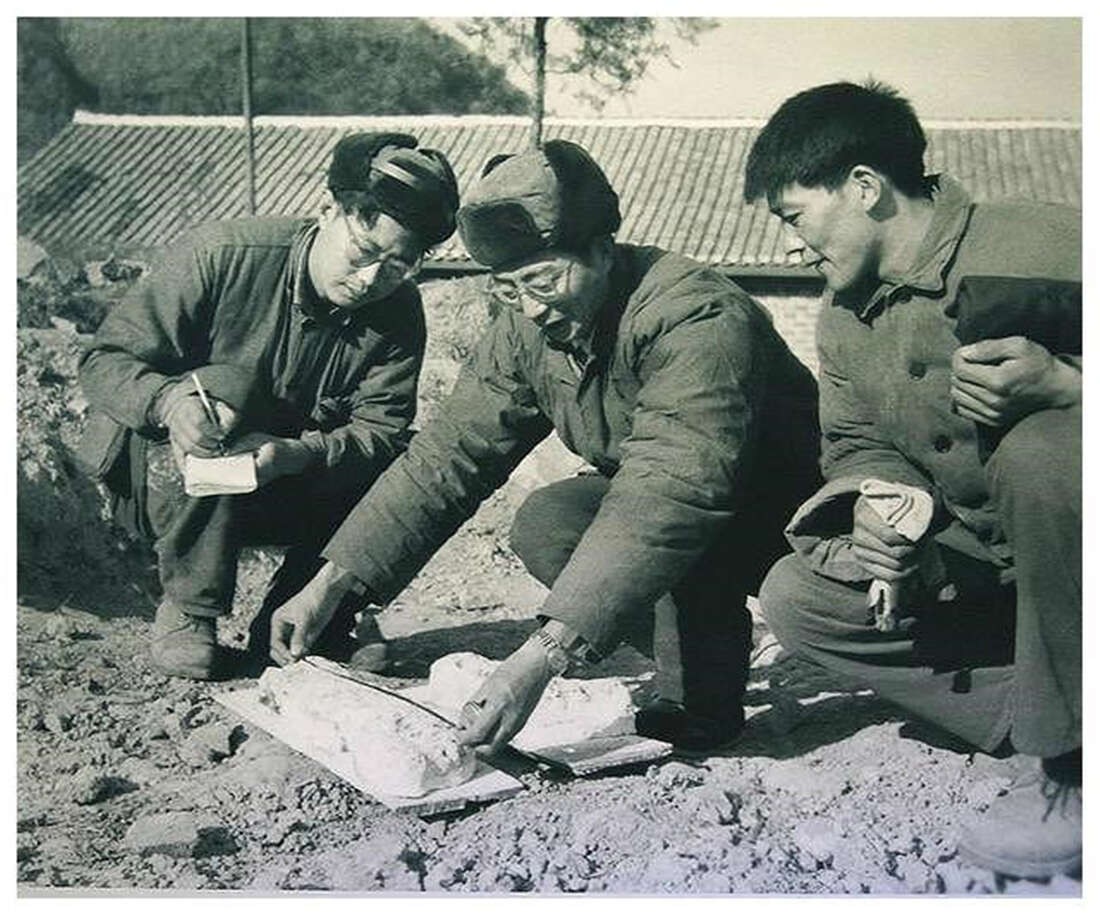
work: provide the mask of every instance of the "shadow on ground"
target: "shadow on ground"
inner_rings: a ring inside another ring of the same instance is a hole
[[[789,655],[769,665],[753,669],[746,700],[747,707],[765,707],[750,719],[742,736],[727,751],[707,756],[760,756],[776,759],[792,758],[852,736],[867,727],[897,721],[900,736],[964,754],[975,749],[933,725],[909,720],[905,710],[870,693],[866,688]],[[533,620],[496,620],[426,630],[395,639],[390,644],[391,665],[386,675],[410,679],[427,678],[433,661],[452,652],[474,652],[499,661],[518,648],[535,627]],[[585,677],[632,676],[652,671],[652,661],[626,645],[599,664],[584,671]]]
[[[781,759],[799,756],[826,744],[830,744],[855,734],[868,726],[897,722],[899,737],[956,753],[971,754],[980,751],[976,747],[931,723],[911,718],[909,713],[901,707],[872,693],[868,687],[794,656],[785,655],[773,663],[753,669],[745,700],[747,707],[766,707],[751,718],[742,737],[734,749],[735,754],[751,754]],[[1006,749],[992,755],[1000,758],[1011,752]]]

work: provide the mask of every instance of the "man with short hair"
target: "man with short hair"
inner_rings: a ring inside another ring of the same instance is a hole
[[[252,629],[252,642],[267,652],[269,614],[317,571],[319,551],[350,507],[407,443],[426,337],[419,292],[412,280],[426,250],[451,235],[458,203],[456,179],[445,157],[404,134],[363,133],[346,136],[335,146],[318,219],[272,218],[220,222],[201,227],[171,249],[145,280],[106,317],[80,364],[80,382],[95,412],[82,447],[85,459],[114,493],[115,514],[129,529],[154,541],[164,595],[156,613],[152,660],[165,673],[204,680],[218,674],[223,660],[216,640],[216,618],[231,610],[239,552],[244,544],[282,544],[290,547]],[[183,480],[184,460],[252,452],[257,489],[251,493],[187,496]],[[350,604],[334,623],[327,646],[334,653],[349,650]]]
[[[760,596],[763,613],[781,643],[820,664],[869,684],[880,694],[989,752],[1007,744],[1035,759],[1018,783],[963,829],[959,848],[970,860],[1002,872],[1036,878],[1078,868],[1081,860],[1081,358],[1080,213],[1067,207],[1023,202],[974,203],[951,177],[923,173],[924,134],[909,104],[886,86],[839,83],[812,88],[787,100],[762,130],[748,158],[745,198],[766,197],[797,253],[825,277],[827,295],[819,325],[823,488],[794,515],[788,533],[796,551],[771,569]],[[923,501],[933,513],[914,528],[891,524],[901,518]]]
[[[567,447],[587,460],[597,472],[557,482],[533,493],[517,513],[510,541],[530,572],[550,587],[537,631],[495,671],[464,712],[466,742],[501,747],[521,728],[552,675],[609,652],[650,614],[660,699],[637,714],[637,731],[697,750],[729,743],[739,732],[752,635],[744,598],[782,547],[781,520],[817,483],[816,389],[811,375],[790,353],[763,308],[723,275],[677,254],[613,242],[620,220],[618,197],[593,159],[576,144],[554,139],[537,151],[493,158],[458,214],[459,231],[470,255],[492,271],[489,289],[500,308],[439,412],[350,514],[323,552],[328,562],[306,589],[275,613],[271,655],[282,664],[304,654],[348,589],[359,589],[380,603],[391,599],[538,442],[555,429]]]

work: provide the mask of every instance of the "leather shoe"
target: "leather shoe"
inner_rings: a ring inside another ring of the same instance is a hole
[[[718,718],[699,714],[688,710],[679,702],[660,698],[635,712],[635,732],[641,736],[653,738],[671,743],[676,749],[692,752],[716,751],[730,744],[738,737],[744,726],[744,713],[741,707],[737,707],[734,715]]]
[[[1004,794],[995,799],[983,814],[973,817],[963,825],[958,844],[960,856],[975,864],[1005,875],[1035,879],[1079,871],[1082,860],[1082,791],[1080,787],[1057,782],[1046,775],[1037,759],[1035,765],[1019,776]]]
[[[382,634],[374,614],[364,612],[354,630],[355,648],[348,662],[349,666],[355,669],[373,673],[380,673],[386,670],[390,664],[389,651],[389,643]]]
[[[216,634],[216,617],[189,615],[169,601],[164,599],[157,608],[151,652],[153,664],[165,674],[197,680],[211,680],[217,675],[218,649]]]

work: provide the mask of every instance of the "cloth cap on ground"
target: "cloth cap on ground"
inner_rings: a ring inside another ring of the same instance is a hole
[[[454,233],[455,215],[459,202],[457,184],[452,167],[443,153],[433,149],[417,148],[417,139],[408,134],[367,132],[352,134],[341,139],[334,148],[328,176],[328,186],[334,193],[342,191],[360,191],[370,193],[379,209],[422,237],[426,248],[440,243]]]
[[[600,167],[582,147],[568,141],[550,140],[540,149],[514,155],[499,155],[491,158],[458,214],[459,233],[471,258],[496,270],[547,248],[560,247],[575,249],[598,237],[616,232],[621,222],[618,197]]]

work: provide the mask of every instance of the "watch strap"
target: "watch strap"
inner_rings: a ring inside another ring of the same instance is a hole
[[[531,639],[539,643],[544,651],[548,666],[554,675],[561,675],[567,671],[571,665],[573,659],[560,643],[548,632],[544,628],[540,628],[532,634]]]
[[[543,617],[542,621],[544,630],[568,653],[571,658],[579,664],[595,664],[601,660],[601,655],[593,649],[589,642],[581,636],[570,626],[555,618]]]

